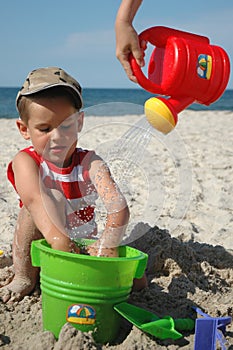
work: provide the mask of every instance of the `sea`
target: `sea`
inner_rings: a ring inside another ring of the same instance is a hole
[[[138,88],[127,89],[125,88],[83,88],[84,110],[87,117],[88,115],[95,116],[121,116],[131,114],[143,114],[143,109],[144,103],[148,98],[156,96],[142,89]],[[0,87],[0,118],[5,118],[9,119],[18,117],[18,115],[15,106],[15,99],[19,88],[9,87]],[[187,109],[196,110],[220,110],[233,111],[233,90],[226,90],[219,100],[218,100],[209,106],[194,103]]]

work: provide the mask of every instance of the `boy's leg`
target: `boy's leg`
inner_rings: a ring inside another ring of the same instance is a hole
[[[34,240],[42,238],[41,234],[35,225],[30,214],[25,207],[22,207],[19,213],[14,237],[13,246],[13,256],[14,270],[15,274],[13,279],[11,283],[5,286],[0,289],[0,297],[3,302],[12,301],[17,301],[21,299],[32,291],[36,284],[39,270],[40,269],[32,266],[30,253],[31,243]]]
[[[134,278],[133,283],[132,291],[139,291],[147,287],[148,287],[148,283],[146,275],[145,274],[141,277],[143,278]]]

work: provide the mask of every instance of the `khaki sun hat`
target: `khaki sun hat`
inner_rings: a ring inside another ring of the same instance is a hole
[[[23,96],[28,96],[36,93],[53,87],[62,86],[67,87],[74,98],[78,109],[82,108],[83,104],[83,100],[81,95],[82,89],[79,83],[72,77],[62,69],[57,67],[48,67],[44,68],[41,68],[31,71],[28,75],[22,87],[18,93],[16,99],[16,106],[18,110],[18,105],[19,99]]]

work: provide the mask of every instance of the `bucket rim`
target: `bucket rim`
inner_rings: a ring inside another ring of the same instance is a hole
[[[147,254],[135,248],[128,246],[129,245],[120,246],[120,248],[123,247],[132,251],[136,251],[137,255],[130,257],[103,257],[93,256],[82,254],[77,254],[69,252],[59,251],[61,250],[52,249],[45,239],[40,239],[32,242],[32,245],[36,246],[38,249],[51,254],[58,255],[64,257],[75,259],[95,260],[97,261],[118,262],[140,260],[147,258],[148,256]],[[87,244],[90,244],[96,240],[84,239],[81,240],[89,243]]]

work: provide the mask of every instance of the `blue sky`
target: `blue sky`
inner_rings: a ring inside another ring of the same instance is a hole
[[[68,0],[64,1],[46,0],[35,1],[31,0],[2,0],[0,6],[0,37],[1,49],[0,86],[20,86],[29,71],[35,68],[45,66],[60,66],[76,77],[83,87],[137,87],[134,83],[129,81],[115,55],[115,39],[114,26],[115,16],[121,0]],[[184,0],[172,1],[144,0],[135,18],[134,23],[135,28],[139,33],[143,30],[152,26],[161,25],[167,26],[204,35],[210,38],[211,44],[221,45],[228,53],[233,58],[233,0],[218,1],[214,0],[208,1],[199,0],[191,1]],[[233,81],[232,76],[228,88],[233,89]]]

